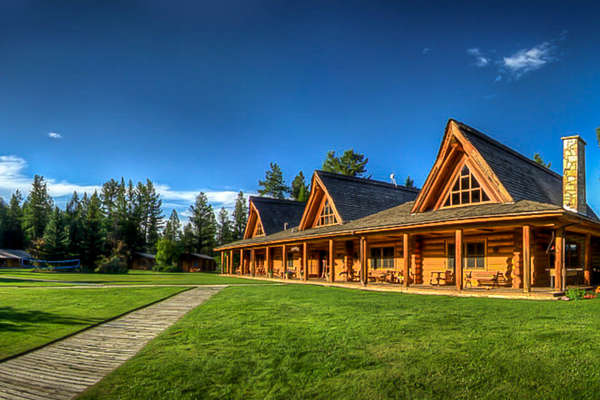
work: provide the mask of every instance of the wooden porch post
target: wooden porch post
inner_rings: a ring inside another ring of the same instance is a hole
[[[271,267],[271,266],[270,247],[266,246],[268,247],[265,247],[265,255],[266,273],[267,277],[270,277]]]
[[[251,276],[255,276],[256,269],[256,265],[255,250],[253,247],[251,250],[251,256],[250,260],[251,266]]]
[[[363,272],[363,284],[364,286],[368,285],[369,276],[368,255],[368,244],[367,239],[365,236],[363,239],[363,267],[364,265]]]
[[[330,282],[334,282],[335,278],[334,277],[335,273],[334,268],[335,263],[334,260],[334,243],[333,239],[329,239],[329,255],[328,260],[329,266],[329,280]]]
[[[286,246],[284,243],[282,246],[282,266],[283,276],[282,274],[283,279],[286,279],[287,277],[287,251]]]
[[[225,261],[224,263],[225,258],[224,253],[224,251],[221,251],[220,254],[220,260],[221,270],[221,274],[224,274],[224,267],[226,263]]]
[[[557,229],[555,237],[555,289],[560,290],[564,290],[565,285],[564,278],[564,274],[565,270],[564,265],[564,229]]]
[[[233,273],[233,250],[230,250],[230,253],[228,261],[229,261],[228,266],[228,273],[231,274]]]
[[[240,249],[240,261],[239,270],[241,275],[245,274],[244,273],[244,250],[242,249]]]
[[[455,275],[456,289],[460,291],[463,289],[463,230],[458,228],[455,232]]]
[[[410,264],[411,259],[410,244],[410,237],[408,233],[404,233],[403,236],[403,286],[408,288],[409,284]]]
[[[303,279],[304,281],[308,281],[308,260],[307,253],[308,255],[307,248],[307,243],[305,242],[304,241],[303,246],[302,266],[304,272],[303,275]]]
[[[531,225],[524,225],[523,228],[523,292],[530,292],[531,288]]]
[[[591,285],[591,258],[592,260],[591,253],[591,234],[586,234],[585,241],[584,265],[584,282],[587,286]]]

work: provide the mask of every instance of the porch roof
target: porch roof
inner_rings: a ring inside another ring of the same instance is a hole
[[[299,231],[295,228],[271,235],[233,242],[222,246],[216,249],[225,249],[278,241],[286,241],[306,239],[317,236],[349,234],[356,231],[390,227],[407,228],[411,226],[427,223],[435,223],[458,221],[475,218],[492,218],[506,216],[521,216],[532,215],[549,212],[565,212],[562,207],[551,204],[522,200],[514,203],[502,204],[484,204],[442,209],[420,213],[410,213],[414,202],[409,202],[347,223],[310,229]]]

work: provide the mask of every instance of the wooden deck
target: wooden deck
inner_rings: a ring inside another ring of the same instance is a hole
[[[42,348],[7,361],[0,364],[0,399],[26,399],[31,400],[54,399],[71,399],[100,380],[138,352],[152,339],[188,312],[219,291],[222,287],[203,287],[189,290],[160,302],[133,312]]]

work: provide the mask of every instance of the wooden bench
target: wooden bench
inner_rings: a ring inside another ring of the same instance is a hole
[[[501,283],[505,283],[504,275],[500,272],[478,271],[469,271],[466,275],[466,280],[465,287],[473,287],[473,282],[477,282],[477,286],[484,286],[499,287]]]

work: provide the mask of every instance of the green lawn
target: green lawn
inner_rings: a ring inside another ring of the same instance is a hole
[[[214,273],[166,273],[147,271],[132,270],[125,274],[107,274],[85,273],[49,272],[34,272],[30,270],[16,269],[0,269],[0,281],[15,278],[23,280],[30,279],[39,279],[50,280],[60,282],[69,282],[90,283],[115,285],[124,284],[162,284],[166,285],[189,284],[201,285],[236,284],[265,284],[265,281],[252,280],[248,279],[227,277]]]
[[[311,286],[291,285],[285,286],[227,288],[193,311],[149,344],[135,357],[83,395],[83,399],[405,399],[527,399],[597,399],[600,391],[600,300],[561,302],[467,298],[381,293]]]
[[[2,277],[2,274],[0,274],[0,287],[12,286],[23,287],[32,287],[45,286],[49,287],[56,286],[73,286],[74,284],[62,282],[47,282],[30,280],[26,278],[14,278]]]
[[[57,289],[35,288],[0,288],[0,359],[31,349],[128,311],[161,299],[185,289],[169,287],[151,287],[153,288]]]

